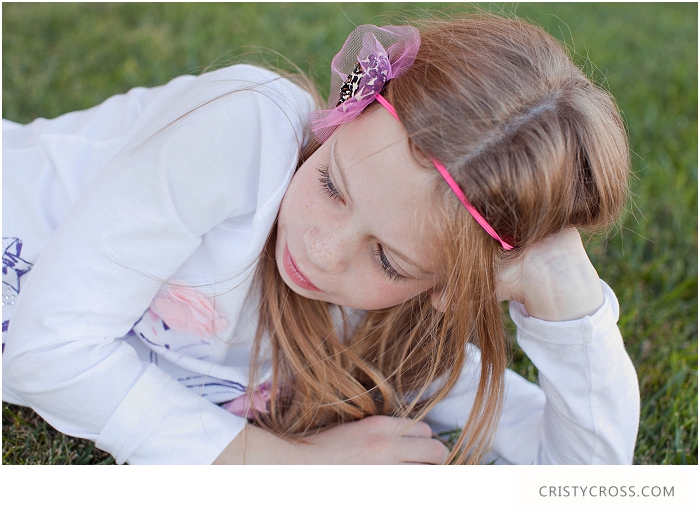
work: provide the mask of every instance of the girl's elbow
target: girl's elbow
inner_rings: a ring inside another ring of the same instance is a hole
[[[2,379],[3,389],[8,388],[15,394],[20,396],[25,392],[29,390],[33,370],[31,367],[33,353],[19,350],[12,341],[8,340],[3,351],[2,364]]]
[[[58,343],[38,348],[33,348],[27,344],[27,340],[16,339],[8,336],[3,353],[2,362],[3,387],[9,388],[12,392],[21,397],[29,396],[50,389],[54,381],[58,381],[56,374],[60,372],[60,365],[66,361],[60,352],[61,347]]]

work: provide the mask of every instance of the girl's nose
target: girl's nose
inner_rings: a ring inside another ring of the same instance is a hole
[[[303,239],[309,259],[318,268],[327,273],[335,275],[343,272],[347,265],[344,255],[344,240],[342,235],[335,234],[331,231],[322,232],[318,227],[313,227],[306,232]]]

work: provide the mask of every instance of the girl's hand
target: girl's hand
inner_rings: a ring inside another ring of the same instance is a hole
[[[268,432],[256,427],[248,425],[221,454],[213,464],[403,464],[407,463],[432,464],[443,464],[449,455],[448,449],[438,439],[433,439],[431,429],[427,424],[420,422],[407,429],[412,420],[380,416],[373,416],[354,422],[341,425],[307,438],[307,443],[289,443]]]
[[[603,303],[604,299],[598,275],[585,252],[579,233],[575,228],[568,228],[539,242],[516,264],[507,268],[500,272],[497,293],[499,301],[514,300],[524,304],[529,315],[541,319],[551,321],[564,321],[578,319],[596,312]]]
[[[333,464],[403,464],[407,463],[434,464],[444,464],[450,452],[443,443],[433,437],[432,431],[428,424],[420,421],[408,428],[412,421],[408,419],[393,418],[386,416],[372,416],[358,421],[336,427],[309,438],[309,445],[300,445],[306,448],[308,463]]]

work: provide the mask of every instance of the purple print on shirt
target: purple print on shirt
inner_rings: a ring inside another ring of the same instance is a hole
[[[5,343],[5,334],[7,331],[9,324],[9,320],[7,320],[2,322],[2,353],[4,353]]]
[[[2,237],[3,251],[3,263],[2,267],[3,283],[4,284],[19,294],[20,290],[20,278],[31,270],[32,264],[20,258],[22,246],[22,242],[19,238],[13,237]]]

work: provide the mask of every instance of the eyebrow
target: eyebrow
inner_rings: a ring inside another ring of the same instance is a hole
[[[337,139],[332,146],[332,155],[337,169],[341,177],[344,189],[348,198],[352,203],[352,199],[344,168],[337,150]],[[405,262],[419,270],[423,275],[430,276],[434,275],[434,273],[427,271],[417,263],[391,246],[384,243],[381,245],[393,255],[397,256]]]

